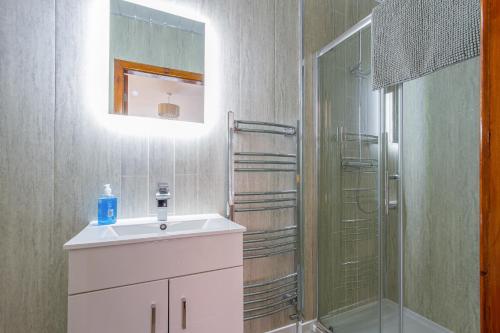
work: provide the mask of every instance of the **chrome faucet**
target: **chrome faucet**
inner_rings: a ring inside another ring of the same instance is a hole
[[[158,190],[156,194],[157,205],[158,217],[158,221],[160,222],[160,226],[161,230],[165,230],[167,226],[166,224],[167,220],[167,213],[168,201],[171,197],[171,195],[169,189],[168,183],[158,183]]]

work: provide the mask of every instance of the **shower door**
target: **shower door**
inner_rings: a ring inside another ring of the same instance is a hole
[[[371,86],[371,39],[370,18],[366,18],[317,53],[315,69],[318,152],[318,314],[319,324],[323,330],[336,333],[381,332],[400,332],[400,302],[398,213],[393,224],[389,223],[389,209],[398,204],[388,194],[390,176],[396,178],[397,171],[389,173],[389,166],[394,164],[393,156],[389,154],[387,124],[394,117],[385,117],[385,101],[393,96],[384,92],[373,92]],[[392,301],[385,300],[390,293]]]

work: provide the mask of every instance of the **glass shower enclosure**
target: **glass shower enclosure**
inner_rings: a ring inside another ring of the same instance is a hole
[[[371,18],[367,17],[321,50],[316,55],[315,68],[316,116],[318,147],[318,297],[318,319],[320,328],[327,332],[339,333],[378,332],[402,332],[403,323],[402,310],[402,246],[400,194],[401,145],[399,105],[401,98],[401,89],[397,87],[381,91],[372,91],[371,81]]]

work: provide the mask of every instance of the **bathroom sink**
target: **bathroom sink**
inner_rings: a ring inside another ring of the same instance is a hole
[[[213,220],[191,220],[193,221],[176,222],[172,222],[174,223],[167,224],[167,227],[166,232],[177,232],[193,230],[207,230],[211,228],[217,228],[217,224],[216,222],[215,224]]]
[[[129,225],[125,225],[111,226],[111,227],[115,233],[119,236],[141,235],[144,234],[154,234],[159,232],[160,228],[158,223],[150,223],[148,224]]]
[[[119,219],[116,224],[110,225],[98,225],[96,221],[91,222],[83,230],[64,245],[64,249],[73,249],[113,245],[138,242],[151,241],[173,238],[201,236],[211,234],[219,234],[245,231],[245,228],[217,214],[204,214],[198,215],[175,216],[169,217],[166,230],[160,230],[160,224],[155,217],[140,218],[132,219]]]
[[[132,225],[116,225],[110,227],[114,230],[118,236],[137,235],[145,234],[168,233],[186,231],[194,231],[198,229],[207,229],[210,225],[208,218],[203,220],[182,221],[178,222],[167,222],[167,229],[163,231],[160,228],[160,224],[157,222],[140,224]],[[216,227],[215,225],[212,227]]]

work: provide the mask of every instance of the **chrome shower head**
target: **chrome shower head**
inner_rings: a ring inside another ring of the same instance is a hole
[[[371,71],[370,70],[366,71],[362,69],[362,65],[361,62],[359,62],[355,65],[350,67],[350,74],[357,78],[361,78],[364,79],[369,77],[371,73]]]

